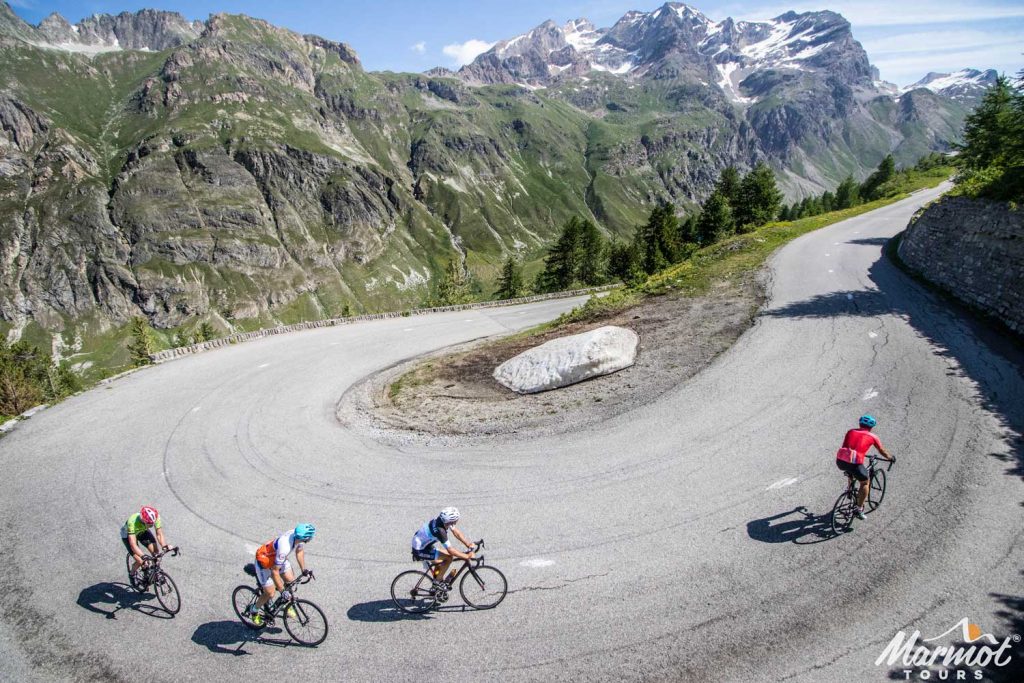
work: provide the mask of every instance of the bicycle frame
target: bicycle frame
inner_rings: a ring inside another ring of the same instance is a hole
[[[305,576],[301,575],[292,581],[285,583],[285,590],[291,594],[291,599],[287,601],[280,600],[280,593],[275,601],[264,606],[270,613],[272,618],[276,617],[285,609],[296,601],[297,590],[298,586],[307,583],[315,578],[313,573]],[[257,580],[255,585],[257,596],[263,592],[263,588]]]

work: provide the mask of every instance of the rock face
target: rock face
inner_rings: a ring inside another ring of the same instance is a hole
[[[577,383],[587,379],[616,372],[631,366],[635,361],[639,340],[638,334],[623,327],[605,326],[588,332],[552,340],[509,359],[495,369],[494,378],[509,389],[524,394],[541,392]]]
[[[1001,320],[1012,330],[1024,335],[1024,210],[1011,208],[1008,203],[949,196],[933,204],[916,218],[903,236],[899,249],[901,260],[924,277],[965,302]]]

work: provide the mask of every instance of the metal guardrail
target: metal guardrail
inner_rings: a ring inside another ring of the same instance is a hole
[[[423,308],[312,321],[263,329],[250,332],[238,333],[212,340],[161,351],[150,355],[150,359],[155,363],[160,363],[201,352],[270,336],[303,330],[330,327],[358,322],[405,317],[428,314],[487,308],[495,308],[556,299],[567,298],[620,288],[621,283],[589,288],[502,300],[438,307]]]

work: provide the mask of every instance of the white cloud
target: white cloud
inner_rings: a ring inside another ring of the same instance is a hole
[[[8,4],[14,7],[25,9],[33,9],[33,3],[29,0],[7,0]]]
[[[410,50],[418,54],[424,54],[426,51],[426,41],[420,41],[410,46]]]
[[[475,39],[471,39],[463,43],[457,43],[444,46],[442,52],[449,57],[459,66],[472,62],[474,58],[490,49],[496,43]]]

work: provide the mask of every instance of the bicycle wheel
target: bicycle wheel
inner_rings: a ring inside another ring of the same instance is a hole
[[[158,570],[152,585],[158,601],[168,613],[175,615],[181,610],[181,597],[176,585],[169,575],[161,570]]]
[[[867,501],[867,511],[873,511],[880,505],[884,497],[886,486],[886,474],[884,470],[880,469],[875,469],[871,475],[870,484]]]
[[[421,614],[433,608],[437,602],[432,590],[433,579],[430,574],[424,571],[410,570],[398,575],[393,581],[391,588],[391,593],[394,603],[401,611],[412,614]]]
[[[284,625],[286,630],[297,643],[309,647],[314,647],[324,642],[328,633],[328,624],[325,614],[316,604],[304,599],[296,599],[293,603],[284,609]]]
[[[246,585],[239,585],[234,590],[232,594],[232,602],[235,613],[243,624],[250,629],[257,630],[263,628],[266,624],[254,624],[246,615],[249,606],[256,602],[260,594],[253,587]]]
[[[500,604],[507,594],[507,581],[504,575],[494,567],[485,565],[476,567],[465,573],[459,584],[460,593],[467,604],[476,609],[491,609]]]
[[[848,492],[844,492],[837,500],[833,508],[831,518],[831,523],[832,529],[835,534],[840,534],[849,530],[855,515],[855,505],[854,500]]]

